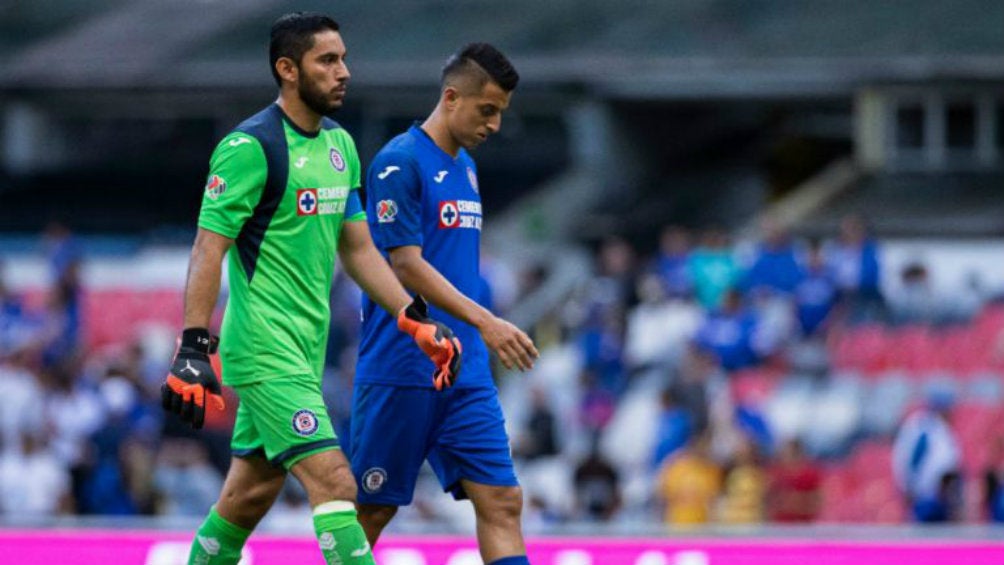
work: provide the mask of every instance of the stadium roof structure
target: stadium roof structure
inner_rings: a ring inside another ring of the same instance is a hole
[[[597,0],[344,0],[337,3],[304,0],[296,8],[330,13],[341,22],[357,87],[434,86],[441,63],[450,52],[470,40],[493,42],[506,50],[517,63],[528,84],[585,89],[612,97],[804,95],[845,94],[860,83],[1004,79],[1004,3],[997,0],[890,0],[747,1],[743,0],[622,0],[614,3]],[[5,78],[0,89],[232,88],[258,87],[271,81],[266,64],[266,32],[272,20],[289,6],[277,0],[79,0],[72,2],[5,2],[0,19],[0,68]]]

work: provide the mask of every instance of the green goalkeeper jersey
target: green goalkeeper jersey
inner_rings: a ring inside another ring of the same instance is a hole
[[[275,103],[238,126],[218,144],[212,156],[199,219],[199,227],[236,240],[228,253],[230,294],[221,330],[220,352],[225,384],[244,385],[267,379],[311,375],[321,379],[330,317],[329,297],[342,222],[366,220],[357,191],[360,184],[360,164],[352,137],[336,123],[325,117],[317,134],[303,131],[288,119]]]

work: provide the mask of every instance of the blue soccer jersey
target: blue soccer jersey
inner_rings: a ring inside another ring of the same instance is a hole
[[[368,169],[366,187],[368,219],[374,242],[385,256],[391,248],[409,245],[421,246],[424,259],[467,297],[478,300],[482,291],[479,269],[482,208],[474,162],[463,148],[455,159],[444,151],[416,124],[389,142],[377,155]],[[356,383],[431,387],[434,366],[409,336],[398,330],[395,317],[364,295],[362,307],[363,320]],[[489,366],[487,349],[477,329],[430,305],[430,316],[448,325],[461,341],[463,349],[462,369],[455,386],[459,388],[478,388],[493,387]]]

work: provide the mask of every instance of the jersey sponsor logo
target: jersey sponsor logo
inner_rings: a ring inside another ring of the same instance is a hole
[[[309,160],[306,156],[302,156],[298,158],[296,162],[294,162],[294,166],[299,169],[302,169],[308,161]]]
[[[343,157],[339,151],[335,148],[331,148],[329,152],[329,158],[331,163],[335,170],[339,172],[343,172],[346,167],[346,163]]]
[[[376,209],[377,211],[378,223],[391,223],[395,221],[398,211],[398,207],[395,201],[391,199],[378,201]]]
[[[440,201],[439,206],[439,229],[445,229],[464,228],[481,230],[482,226],[482,207],[480,202],[467,200],[450,200],[448,201]]]
[[[348,186],[340,186],[336,187],[330,187],[298,189],[296,193],[297,203],[297,215],[304,216],[344,214],[350,190]]]
[[[474,193],[479,193],[479,189],[477,177],[474,171],[471,167],[467,167],[466,171],[471,188],[476,192]]]
[[[391,166],[387,166],[384,170],[377,174],[378,180],[383,180],[387,178],[391,174],[396,171],[400,171],[400,167],[392,165]]]
[[[208,178],[205,188],[206,195],[212,200],[217,200],[225,191],[227,187],[227,184],[224,178],[218,175],[213,174]]]
[[[387,473],[383,468],[373,467],[364,472],[361,482],[363,489],[368,493],[373,494],[379,492],[387,482]]]
[[[237,147],[243,144],[247,143],[251,143],[250,139],[246,137],[239,137],[231,139],[228,143],[232,147]]]
[[[295,432],[302,436],[309,436],[314,434],[317,430],[319,426],[318,419],[314,412],[308,409],[301,409],[294,414],[292,420],[292,426]]]
[[[318,206],[317,189],[300,189],[296,191],[297,211],[298,216],[316,215],[318,211]]]
[[[442,182],[445,178],[449,171],[445,170],[440,170],[437,174],[433,179],[437,184]]]

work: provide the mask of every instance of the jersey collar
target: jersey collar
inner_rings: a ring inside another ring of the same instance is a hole
[[[465,150],[462,148],[459,150],[456,159],[440,148],[426,131],[420,127],[420,121],[415,121],[408,131],[424,145],[451,165],[455,165],[459,163]]]
[[[273,103],[272,106],[275,112],[276,112],[280,115],[284,122],[298,134],[303,137],[313,139],[318,137],[323,127],[320,127],[316,132],[310,132],[301,128],[291,119],[285,113],[277,103]]]

